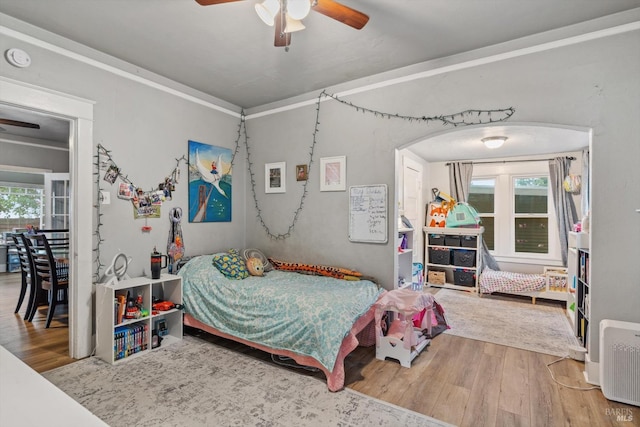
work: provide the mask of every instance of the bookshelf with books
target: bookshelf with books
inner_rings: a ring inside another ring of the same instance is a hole
[[[163,307],[154,309],[154,302],[167,301],[179,307],[182,303],[182,277],[163,273],[159,279],[141,277],[114,282],[96,284],[96,356],[110,363],[117,363],[158,347],[167,345],[182,339],[183,332],[182,311],[178,308]]]
[[[590,303],[590,277],[589,252],[589,248],[578,248],[578,261],[576,287],[576,334],[583,347],[587,348],[589,329]]]

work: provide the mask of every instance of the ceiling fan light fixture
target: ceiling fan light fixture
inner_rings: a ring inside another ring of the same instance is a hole
[[[264,0],[263,2],[255,5],[256,12],[263,22],[270,26],[274,26],[275,18],[280,8],[280,0]]]
[[[307,17],[311,9],[311,0],[288,0],[286,4],[287,6],[287,14],[293,19],[297,20],[301,20]]]
[[[501,136],[493,136],[491,137],[486,137],[481,139],[481,140],[487,148],[491,149],[495,149],[501,147],[508,138],[509,137]]]
[[[306,28],[302,22],[300,20],[294,19],[287,14],[286,13],[285,22],[285,26],[284,33],[290,33],[303,30]]]

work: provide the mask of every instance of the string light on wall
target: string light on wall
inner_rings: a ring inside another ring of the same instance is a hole
[[[414,116],[388,113],[360,106],[341,99],[336,95],[321,91],[316,101],[316,115],[312,139],[309,149],[309,159],[307,164],[309,177],[312,177],[311,172],[320,125],[319,117],[323,98],[329,98],[363,113],[372,114],[376,117],[388,119],[398,119],[410,122],[418,122],[422,123],[437,122],[454,127],[498,122],[508,120],[515,112],[515,108],[496,109],[488,110],[472,109],[452,114],[433,116]],[[232,168],[235,164],[235,158],[239,150],[243,136],[250,182],[257,218],[260,224],[271,239],[282,240],[289,238],[293,231],[303,209],[305,200],[308,195],[308,185],[311,179],[304,181],[299,201],[295,209],[290,223],[284,232],[279,233],[271,230],[264,219],[257,195],[256,180],[251,157],[251,151],[246,125],[246,119],[244,109],[240,115],[234,152],[231,160]],[[101,170],[106,168],[114,173],[116,177],[136,188],[132,181],[120,169],[115,162],[110,151],[98,143],[95,158],[96,193],[97,201],[95,206],[96,214],[95,248],[96,280],[100,275],[100,271],[104,266],[100,260],[100,248],[104,240],[100,232],[102,225],[102,215],[100,207],[101,187]],[[177,181],[180,173],[179,166],[182,161],[188,162],[183,156],[176,160],[176,165],[169,176],[172,181]]]
[[[331,98],[360,112],[372,114],[377,117],[392,119],[399,119],[411,122],[425,122],[440,121],[443,125],[462,126],[491,123],[503,121],[508,119],[516,112],[513,107],[502,109],[483,110],[477,109],[471,109],[456,113],[447,115],[431,116],[414,116],[389,113],[379,111],[356,105],[350,102],[344,101],[334,94],[330,94],[323,90],[320,96]]]
[[[256,187],[255,174],[252,167],[251,154],[250,148],[248,143],[249,139],[246,130],[246,125],[244,112],[241,113],[241,123],[243,126],[245,137],[245,147],[247,155],[247,165],[249,173],[253,198],[258,220],[260,224],[271,239],[282,240],[289,238],[297,222],[304,205],[304,202],[308,194],[308,185],[310,178],[303,183],[301,196],[290,224],[287,228],[286,232],[280,233],[272,232],[262,216],[262,211],[258,200]],[[317,134],[319,130],[319,121],[320,103],[318,99],[316,107],[316,122],[313,134],[312,143],[309,151],[308,172],[310,175],[311,167],[313,161],[315,149],[317,142]]]
[[[399,119],[411,122],[417,122],[428,123],[434,121],[440,121],[443,125],[462,126],[497,122],[507,120],[516,112],[512,107],[503,109],[485,110],[474,109],[448,115],[432,116],[412,116],[387,113],[359,106],[341,99],[335,95],[322,91],[319,95],[316,102],[316,119],[309,154],[308,168],[310,177],[311,171],[320,123],[319,119],[321,102],[323,98],[330,98],[361,112],[372,114],[377,117],[389,119]],[[291,222],[287,228],[287,232],[279,233],[274,233],[266,223],[262,215],[262,211],[257,196],[255,176],[252,167],[250,148],[248,142],[249,138],[246,132],[244,111],[241,115],[241,126],[244,130],[245,138],[245,146],[247,153],[247,161],[253,198],[258,220],[270,238],[278,240],[290,237],[293,231],[303,207],[308,193],[307,186],[310,178],[304,182],[302,193]]]
[[[96,229],[94,233],[95,239],[94,257],[95,269],[94,277],[97,281],[100,277],[101,269],[105,266],[101,261],[100,249],[102,244],[105,240],[101,235],[102,219],[101,206],[103,202],[104,193],[101,187],[102,181],[107,181],[113,184],[118,178],[133,190],[140,190],[129,178],[116,163],[109,150],[99,143],[96,148],[94,177],[96,178],[96,195],[97,199],[94,207],[96,211]],[[149,191],[153,193],[161,190],[161,185],[166,186],[177,184],[180,177],[180,171],[179,167],[181,162],[188,162],[184,155],[176,160],[176,165],[173,169],[170,174],[165,177],[158,186]],[[145,226],[141,228],[143,232],[148,232],[152,229],[146,223],[146,216],[145,218]],[[101,176],[104,169],[107,171],[101,180]]]

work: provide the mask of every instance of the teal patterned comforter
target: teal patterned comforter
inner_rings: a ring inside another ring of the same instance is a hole
[[[383,291],[369,280],[351,281],[273,270],[260,277],[251,276],[242,280],[231,280],[222,275],[212,263],[213,255],[203,255],[188,262],[178,273],[183,279],[183,296],[185,311],[198,320],[228,334],[276,349],[284,349],[315,358],[328,370],[332,371],[342,341],[358,318],[369,310]]]

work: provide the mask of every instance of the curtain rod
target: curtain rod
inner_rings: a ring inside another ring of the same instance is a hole
[[[521,160],[512,160],[494,161],[476,162],[472,161],[466,162],[460,162],[463,164],[487,164],[508,163],[521,162],[525,162],[548,161],[556,159],[554,158],[550,158],[548,159],[543,159]],[[566,156],[566,159],[571,160],[576,160],[576,158],[572,156]],[[453,163],[449,162],[444,165],[448,166],[452,164]]]

